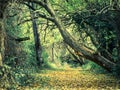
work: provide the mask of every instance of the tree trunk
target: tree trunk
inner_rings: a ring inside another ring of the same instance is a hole
[[[83,61],[80,57],[76,57],[80,55],[76,54],[78,55],[74,54],[77,52],[73,53],[66,45],[66,47],[69,52],[73,57],[75,60],[76,61],[78,61],[81,66],[85,64],[84,63]]]
[[[34,19],[35,15],[35,12],[34,14],[31,10],[30,12],[32,20],[33,29],[34,37],[35,45],[36,57],[37,63],[39,67],[42,63],[42,55],[41,57],[42,53],[42,48],[39,37],[37,23],[36,25],[36,20]],[[33,4],[32,5],[34,8]]]
[[[54,62],[54,42],[52,45],[52,62]]]
[[[93,54],[96,52],[94,52],[89,49],[85,47],[80,45],[70,34],[71,33],[67,32],[66,27],[65,29],[64,25],[56,15],[54,11],[49,2],[48,0],[46,7],[45,8],[54,19],[54,22],[58,28],[60,33],[61,33],[61,34],[63,38],[65,43],[69,45],[73,50],[80,52],[83,57],[92,61],[104,68],[109,71],[113,70],[112,69],[113,66],[114,68],[115,63],[114,63],[109,60],[98,54]]]
[[[64,25],[60,24],[60,21],[56,18],[55,17],[55,22],[57,26],[58,27],[61,34],[63,38],[65,43],[69,45],[72,49],[81,53],[83,57],[92,61],[104,68],[109,71],[111,71],[112,67],[114,67],[115,64],[102,56],[98,54],[94,54],[94,52],[83,46],[79,46],[81,45],[69,34],[63,26]]]
[[[4,49],[3,44],[3,39],[4,41],[3,37],[3,33],[2,24],[2,19],[0,19],[0,66],[2,66],[3,54],[3,47]]]
[[[4,29],[3,16],[3,12],[0,11],[0,66],[4,65],[3,64],[4,54]]]
[[[7,5],[9,1],[10,0],[0,0],[0,66],[4,65],[3,64],[4,56],[5,47],[4,46],[4,38],[5,34],[4,27],[4,21],[3,23],[4,19],[3,21],[4,17],[4,12]]]

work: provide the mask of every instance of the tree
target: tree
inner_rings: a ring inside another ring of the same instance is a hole
[[[38,33],[38,29],[36,21],[34,18],[35,17],[35,13],[31,11],[31,10],[30,8],[30,12],[32,20],[33,31],[34,35],[35,47],[36,55],[37,65],[40,66],[41,66],[42,62],[42,55],[41,57],[42,53],[42,48],[39,35]],[[34,8],[34,4],[32,2],[31,6]],[[30,5],[30,4],[29,3],[29,5]]]
[[[8,1],[7,0],[1,1],[3,0],[0,0],[0,66],[4,65],[3,64],[4,54],[4,47],[5,49],[4,44],[5,33],[4,26],[4,19],[3,21],[4,17],[4,12],[6,7],[8,3]]]
[[[70,35],[70,34],[66,29],[65,24],[67,23],[64,23],[64,19],[63,21],[60,16],[57,13],[58,10],[54,10],[52,5],[51,4],[52,0],[51,2],[48,0],[39,1],[37,0],[23,0],[25,1],[21,1],[21,3],[31,2],[37,5],[38,5],[46,10],[47,14],[38,13],[38,17],[36,17],[36,18],[40,17],[48,20],[52,22],[56,25],[59,30],[59,31],[61,34],[65,43],[68,45],[74,50],[80,53],[80,56],[90,60],[96,63],[102,67],[109,71],[113,70],[112,69],[115,65],[116,64],[108,59],[110,58],[107,58],[101,55],[97,52],[95,52],[95,51],[88,48],[82,45],[77,41],[76,41],[74,37]],[[8,1],[5,0],[3,3],[2,1],[0,2],[2,7],[6,7],[7,3],[11,0],[6,0]],[[2,11],[0,15],[1,15],[1,21],[2,23],[4,12],[4,8],[1,8]],[[1,44],[0,48],[1,46],[2,50],[4,48],[4,44],[3,46],[1,42]],[[3,37],[0,38],[1,41],[2,42],[4,42]],[[3,25],[1,23],[1,29]],[[5,56],[2,53],[1,51],[2,56]],[[32,6],[28,6],[32,9],[34,9],[30,7]],[[0,32],[3,33],[3,30]],[[0,61],[2,62],[2,58]],[[117,30],[118,32],[118,29]]]
[[[53,19],[53,21],[58,28],[63,38],[65,43],[69,45],[70,47],[76,51],[80,52],[83,57],[92,61],[98,64],[108,70],[109,70],[113,69],[110,67],[115,65],[115,64],[102,56],[98,54],[96,54],[92,51],[85,47],[80,45],[66,30],[63,23],[61,21],[57,16],[54,11],[49,1],[44,2],[46,3],[45,6],[43,6],[48,12],[51,16]]]
[[[78,27],[78,30],[81,34],[81,32],[85,32],[91,39],[92,43],[93,43],[97,50],[95,51],[97,52],[102,56],[108,59],[108,60],[117,64],[119,61],[119,49],[120,51],[119,46],[120,46],[119,43],[119,26],[118,22],[120,22],[118,17],[120,13],[119,14],[119,9],[115,9],[114,7],[110,7],[115,5],[114,4],[110,6],[109,4],[102,4],[102,5],[99,3],[93,2],[91,3],[95,5],[92,7],[90,6],[91,2],[88,3],[87,3],[86,7],[87,11],[85,11],[75,12],[73,16],[73,19],[76,23]]]

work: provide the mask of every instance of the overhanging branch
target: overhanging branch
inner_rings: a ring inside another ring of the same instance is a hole
[[[54,22],[54,19],[46,16],[47,15],[38,14],[38,16],[33,18],[34,19],[36,19],[41,18],[46,19],[52,22]],[[25,20],[17,24],[19,25],[23,24],[32,20],[31,18],[26,20]]]

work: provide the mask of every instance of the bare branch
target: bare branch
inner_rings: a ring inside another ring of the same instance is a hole
[[[37,19],[41,17],[41,18],[46,19],[52,22],[54,22],[54,19],[46,16],[47,15],[38,14],[38,16],[33,18],[36,19]],[[17,24],[20,25],[24,23],[28,22],[32,20],[32,18],[25,20]]]

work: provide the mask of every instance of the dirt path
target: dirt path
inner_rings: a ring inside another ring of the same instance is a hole
[[[37,74],[35,75],[36,77],[35,83],[30,86],[31,87],[26,87],[26,89],[24,90],[118,90],[119,87],[120,89],[120,85],[118,85],[115,79],[111,76],[100,74],[95,74],[84,71],[74,70],[65,70],[63,71],[46,71],[40,74]]]

